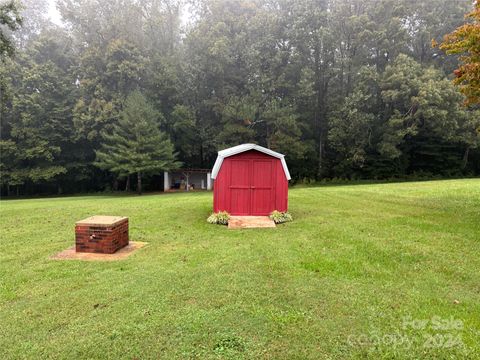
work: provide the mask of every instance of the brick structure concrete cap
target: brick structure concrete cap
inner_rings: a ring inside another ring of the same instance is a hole
[[[124,221],[124,220],[128,220],[128,217],[116,216],[92,216],[85,219],[79,221],[74,224],[79,225],[100,226],[106,227],[104,226],[112,226]]]

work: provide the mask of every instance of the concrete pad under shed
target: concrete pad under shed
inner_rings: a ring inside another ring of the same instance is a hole
[[[275,228],[276,226],[273,220],[272,220],[267,216],[231,216],[228,222],[228,228],[231,229],[255,228]]]
[[[75,246],[60,252],[50,257],[51,259],[56,260],[71,260],[94,261],[113,261],[125,259],[137,250],[143,247],[148,244],[145,242],[138,242],[130,241],[128,245],[111,254],[99,253],[92,253],[76,252]]]

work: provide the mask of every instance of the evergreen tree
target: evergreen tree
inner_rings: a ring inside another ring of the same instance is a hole
[[[127,98],[117,124],[113,124],[112,132],[103,134],[104,143],[96,153],[95,165],[102,169],[108,170],[121,176],[137,175],[137,191],[140,195],[142,191],[142,176],[161,171],[169,170],[179,167],[180,163],[176,159],[173,145],[167,135],[159,129],[159,120],[163,117],[148,102],[144,96],[138,91],[134,91]]]

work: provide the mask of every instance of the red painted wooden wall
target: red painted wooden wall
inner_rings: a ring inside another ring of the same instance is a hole
[[[232,215],[268,215],[274,210],[287,211],[288,203],[288,181],[282,166],[280,159],[255,150],[251,150],[228,157],[224,159],[219,172],[214,182],[214,212],[226,211]]]

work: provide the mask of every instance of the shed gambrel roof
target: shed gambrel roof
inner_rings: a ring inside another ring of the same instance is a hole
[[[224,158],[228,157],[244,152],[251,150],[255,150],[266,154],[281,160],[281,163],[287,180],[290,180],[291,178],[289,171],[284,158],[284,155],[261,146],[254,144],[242,144],[237,146],[229,148],[219,151],[216,161],[213,168],[211,178],[214,179],[216,178],[223,162]]]

